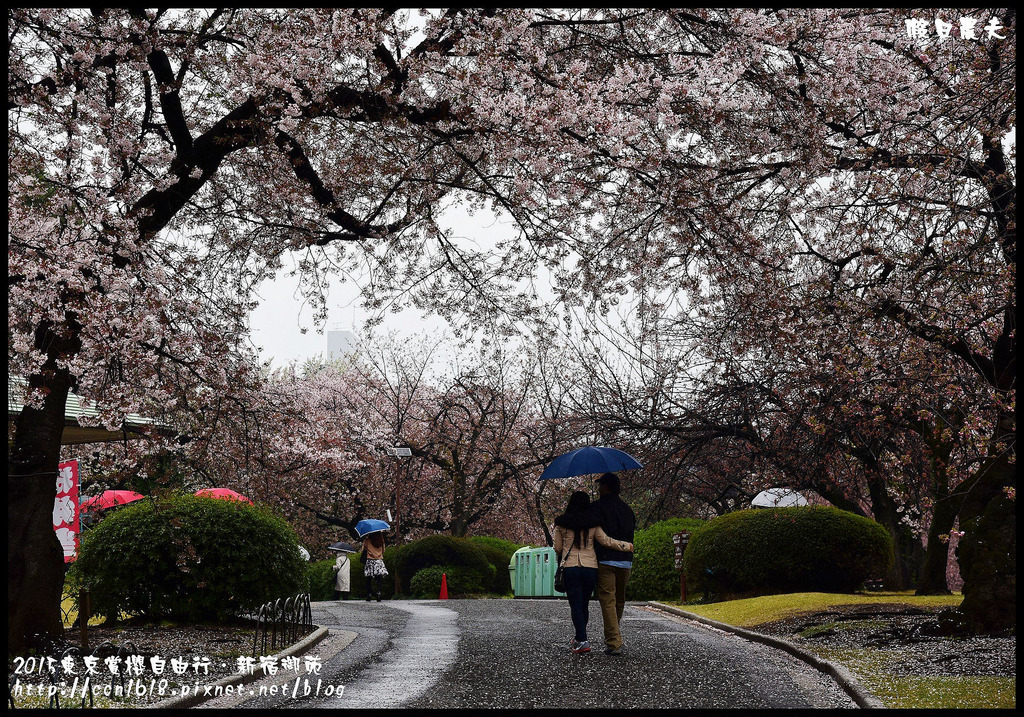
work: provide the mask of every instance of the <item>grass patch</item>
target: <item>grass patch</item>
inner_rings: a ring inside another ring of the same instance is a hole
[[[859,682],[889,708],[1015,708],[1015,677],[1003,676],[915,676],[894,674],[895,660],[887,650],[814,647],[802,646],[807,650],[824,659],[844,666],[853,672]]]
[[[709,604],[695,604],[669,603],[703,617],[739,627],[749,628],[763,623],[777,621],[805,613],[820,612],[836,606],[869,604],[886,604],[911,606],[923,608],[958,606],[962,601],[962,595],[916,596],[911,591],[895,592],[873,592],[846,594],[812,592],[762,596]]]
[[[802,648],[828,661],[842,665],[851,671],[859,682],[888,708],[935,708],[944,709],[991,708],[1016,708],[1015,676],[914,676],[898,674],[898,660],[887,649],[829,647],[821,645],[800,644]],[[755,629],[759,625],[800,615],[826,611],[839,606],[872,604],[899,607],[938,608],[957,607],[962,601],[962,594],[939,596],[916,596],[911,591],[895,592],[877,592],[847,594],[821,593],[803,593],[763,596],[711,604],[696,604],[670,603],[694,614],[731,625]],[[846,623],[841,621],[807,628],[800,636],[808,638],[825,630],[864,627],[866,622]]]
[[[70,628],[78,617],[77,598],[66,595],[62,601],[61,607],[64,618],[64,628]],[[105,618],[98,616],[91,616],[87,624],[97,626],[103,624]]]
[[[796,634],[803,638],[814,638],[824,633],[845,631],[863,629],[885,629],[886,623],[880,620],[859,620],[857,621],[847,621],[829,622],[818,625],[814,625]]]
[[[890,708],[954,708],[961,709],[982,708],[1015,709],[1015,677],[982,676],[962,677],[949,677],[893,676],[885,680],[885,684],[871,685],[872,691]]]
[[[63,619],[63,624],[65,628],[69,628],[73,626],[78,617],[78,600],[76,596],[65,596],[62,600],[61,606]],[[91,615],[87,624],[91,626],[100,626],[106,624],[106,618],[102,616]],[[130,620],[133,616],[123,611],[120,616],[121,621]]]

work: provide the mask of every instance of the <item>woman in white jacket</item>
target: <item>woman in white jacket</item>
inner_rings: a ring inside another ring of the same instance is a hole
[[[350,589],[350,559],[348,554],[344,553],[340,553],[334,564],[333,569],[335,576],[335,581],[334,600],[347,600]]]

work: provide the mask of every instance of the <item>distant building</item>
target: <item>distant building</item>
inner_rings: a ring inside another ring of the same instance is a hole
[[[327,333],[328,353],[328,357],[332,359],[341,358],[355,351],[358,345],[358,339],[352,331],[346,330],[329,330]]]

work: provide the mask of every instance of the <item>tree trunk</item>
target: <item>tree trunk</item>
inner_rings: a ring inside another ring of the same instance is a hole
[[[468,524],[464,515],[460,515],[453,519],[450,529],[451,535],[454,537],[465,537],[468,531]]]
[[[886,589],[896,591],[908,590],[913,587],[917,577],[917,566],[921,563],[923,550],[920,540],[916,538],[908,528],[900,523],[900,518],[895,501],[889,496],[883,479],[872,478],[869,487],[874,519],[888,531],[894,542],[894,560],[883,580]]]
[[[65,574],[63,552],[52,524],[57,475],[66,404],[70,383],[67,372],[54,368],[44,380],[48,391],[41,410],[25,406],[17,420],[14,440],[9,459],[8,490],[9,509],[8,546],[8,649],[10,653],[24,650],[33,644],[36,636],[54,639],[62,637],[64,632],[61,612],[61,599]],[[43,387],[44,378],[33,375],[29,380],[30,387]]]
[[[1005,413],[999,417],[990,458],[982,464],[960,510],[960,528],[964,533],[957,547],[957,556],[964,581],[963,591],[964,599],[959,609],[963,625],[969,632],[996,633],[1015,630],[1016,619],[1015,562],[1015,501],[1006,491],[1015,491],[1015,462],[1010,460],[1015,452],[1015,423],[1013,414]]]
[[[949,552],[948,536],[956,521],[961,502],[957,497],[949,495],[948,464],[952,449],[952,442],[941,440],[945,424],[940,424],[933,429],[928,426],[923,434],[931,451],[931,459],[929,465],[932,481],[932,515],[925,558],[915,595],[930,595],[951,594],[947,582],[947,572]],[[939,536],[947,536],[945,541]]]
[[[547,484],[543,483],[533,494],[534,506],[536,516],[544,534],[544,544],[549,546],[553,545],[553,537],[550,530],[545,516],[541,498]]]
[[[930,595],[951,594],[947,582],[948,554],[949,554],[948,535],[953,528],[957,515],[957,507],[953,497],[947,495],[937,497],[933,504],[933,512],[925,558],[915,595]],[[947,540],[940,539],[941,535],[947,535]]]

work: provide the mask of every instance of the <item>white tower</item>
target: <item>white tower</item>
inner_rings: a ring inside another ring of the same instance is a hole
[[[337,324],[335,329],[327,331],[328,354],[331,359],[341,358],[353,352],[358,344],[358,339],[352,331],[339,329]]]

